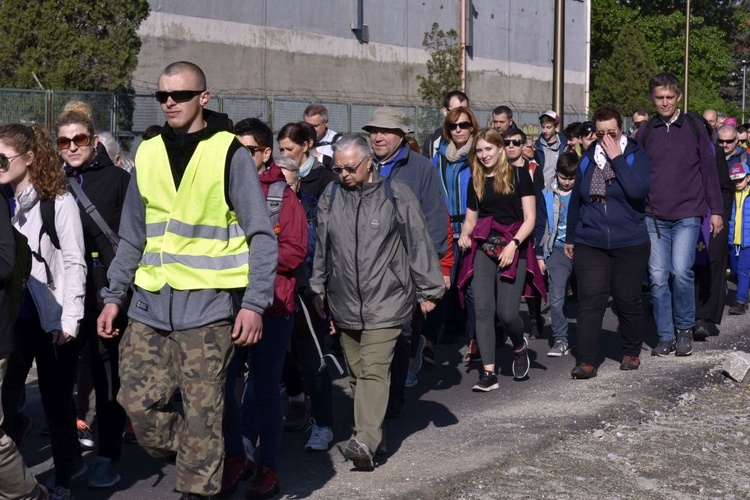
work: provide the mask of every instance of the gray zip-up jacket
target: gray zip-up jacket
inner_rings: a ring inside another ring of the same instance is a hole
[[[334,183],[329,185],[319,199],[317,243],[312,276],[310,282],[313,292],[326,295],[336,325],[341,328],[361,330],[401,327],[411,319],[416,296],[418,301],[437,300],[444,294],[444,284],[439,261],[418,201],[407,184],[392,180],[393,203],[387,198],[385,182],[365,183],[361,191],[337,184],[336,193],[331,205],[331,193]]]
[[[239,306],[262,314],[272,304],[277,258],[277,243],[269,217],[266,202],[259,183],[257,171],[247,150],[243,147],[232,145],[225,165],[215,167],[225,169],[225,196],[230,207],[236,212],[239,224],[249,242],[249,283]],[[128,312],[130,318],[157,329],[171,331],[197,328],[222,320],[230,319],[238,312],[231,291],[214,289],[194,290],[176,290],[167,285],[158,292],[150,292],[133,285],[134,292]],[[105,303],[115,303],[121,306],[125,303],[128,289],[133,283],[135,272],[143,254],[146,240],[145,204],[137,185],[137,164],[130,181],[123,208],[119,232],[121,240],[115,257],[108,271],[109,287],[101,290]],[[171,134],[167,149],[173,174],[188,163],[197,142],[209,139],[217,130],[229,130],[227,116],[206,112],[208,127],[199,132],[178,137],[165,126],[164,133]],[[174,180],[179,186],[179,178]]]

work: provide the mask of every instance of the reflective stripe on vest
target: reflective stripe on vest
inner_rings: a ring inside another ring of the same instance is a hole
[[[227,153],[235,136],[227,132],[221,132],[199,143],[185,170],[179,187],[176,191],[165,146],[161,135],[140,144],[136,158],[138,187],[146,208],[146,245],[135,276],[135,284],[146,290],[157,292],[167,284],[176,290],[221,289],[245,288],[248,282],[248,250],[246,238],[235,216],[225,201],[225,169]]]

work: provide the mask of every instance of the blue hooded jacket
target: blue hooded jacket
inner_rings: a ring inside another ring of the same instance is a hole
[[[450,162],[446,159],[445,155],[448,144],[443,138],[440,144],[438,151],[433,157],[432,162],[439,174],[443,193],[451,220],[455,237],[460,234],[461,226],[466,214],[466,197],[468,186],[471,181],[471,169],[468,160],[468,155],[455,162]]]

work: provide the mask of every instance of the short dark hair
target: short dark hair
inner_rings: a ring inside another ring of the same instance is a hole
[[[640,106],[634,110],[632,114],[635,115],[644,116],[648,116],[649,114],[648,110],[644,107]]]
[[[301,126],[307,131],[307,133],[310,141],[311,141],[316,144],[317,140],[317,133],[314,126],[304,121],[298,122],[299,123],[297,124]]]
[[[568,140],[575,138],[579,138],[581,136],[581,132],[582,122],[573,122],[564,129],[563,133]]]
[[[621,130],[623,121],[622,116],[618,110],[611,106],[601,106],[595,110],[591,121],[595,124],[598,122],[607,121],[612,119],[616,119],[617,127]]]
[[[241,136],[251,135],[256,143],[260,146],[268,148],[273,148],[273,133],[269,126],[264,122],[258,118],[253,117],[241,120],[235,124],[234,130],[236,135]]]
[[[579,133],[578,137],[581,138],[589,135],[596,130],[592,121],[586,121],[581,123],[578,133]]]
[[[578,166],[579,158],[577,154],[569,152],[561,154],[559,157],[556,164],[555,171],[565,177],[570,178],[576,176]]]
[[[680,83],[676,76],[669,72],[662,72],[652,77],[649,83],[649,95],[652,96],[654,91],[657,87],[663,87],[670,88],[676,92],[676,94],[681,95],[682,91]]]
[[[493,109],[492,114],[495,115],[499,115],[504,114],[510,119],[514,118],[513,117],[513,113],[511,109],[507,106],[503,105],[500,105]]]
[[[527,137],[525,133],[522,129],[516,127],[512,127],[505,131],[502,135],[503,139],[506,139],[513,136],[520,135],[523,142],[525,143],[527,139]]]
[[[291,122],[284,125],[277,135],[277,143],[284,139],[289,139],[294,143],[301,146],[304,145],[309,144],[310,138],[308,129],[299,123]]]
[[[443,100],[443,108],[449,109],[450,102],[452,98],[457,97],[461,103],[465,102],[466,103],[465,107],[469,107],[469,99],[466,93],[462,91],[458,90],[449,91],[445,96]]]

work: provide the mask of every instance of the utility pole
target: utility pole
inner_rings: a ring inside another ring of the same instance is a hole
[[[689,85],[689,66],[690,44],[690,12],[691,14],[690,0],[687,0],[686,7],[686,16],[685,39],[684,74],[684,87],[683,108],[683,112],[688,113]]]
[[[564,26],[565,19],[564,0],[555,0],[554,40],[553,79],[552,85],[553,91],[552,107],[558,114],[560,118],[560,128],[564,123],[564,49],[565,45]]]

